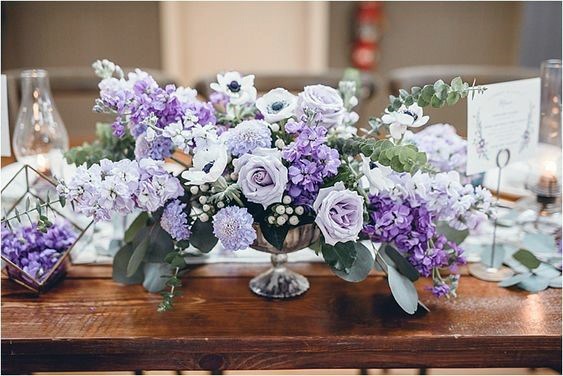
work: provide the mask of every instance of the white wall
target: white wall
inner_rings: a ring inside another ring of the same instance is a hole
[[[183,84],[192,85],[200,77],[227,70],[257,73],[269,71],[286,72],[321,71],[328,67],[328,4],[324,2],[184,2],[164,2],[160,4],[161,23],[162,31],[161,35],[164,69],[177,76]]]

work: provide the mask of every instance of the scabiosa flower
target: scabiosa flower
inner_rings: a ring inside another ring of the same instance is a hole
[[[271,132],[267,122],[259,120],[245,120],[235,127],[229,130],[221,136],[224,137],[228,150],[232,155],[237,157],[247,153],[251,153],[255,149],[259,147],[264,148],[270,148],[272,143]]]
[[[218,211],[213,218],[213,232],[227,250],[235,251],[247,248],[253,243],[257,236],[255,230],[252,225],[254,221],[252,215],[248,213],[247,209],[234,206],[229,206]]]
[[[191,233],[188,223],[188,217],[185,209],[187,205],[176,199],[167,204],[163,212],[160,222],[162,228],[169,233],[172,238],[178,241],[186,240],[190,237]]]

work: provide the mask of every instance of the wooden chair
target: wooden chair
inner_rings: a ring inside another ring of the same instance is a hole
[[[477,85],[489,84],[535,77],[539,77],[539,70],[519,67],[514,67],[471,65],[432,65],[430,66],[417,66],[395,69],[388,72],[388,86],[389,94],[397,95],[400,89],[404,89],[408,90],[414,86],[422,87],[427,84],[431,84],[440,79],[448,83],[456,76],[460,76],[465,81],[471,83],[475,80]],[[467,122],[466,107],[463,101],[453,107],[446,107],[439,109],[429,108],[424,112],[432,117],[429,124],[433,124],[441,122],[448,123],[456,127],[460,135],[465,136],[467,132]]]
[[[94,138],[95,123],[102,121],[112,121],[111,117],[91,112],[95,99],[99,94],[98,84],[100,80],[95,74],[91,67],[71,67],[67,68],[47,68],[51,90],[57,108],[68,131],[71,144],[80,143],[85,140],[90,140]],[[7,77],[8,108],[11,135],[17,118],[21,97],[21,89],[20,76],[22,69],[4,71]],[[175,79],[161,71],[146,69],[148,73],[152,75],[159,84],[164,85],[177,82]],[[124,72],[130,72],[133,68],[124,68]]]
[[[256,74],[255,81],[255,87],[259,93],[264,93],[270,90],[278,87],[282,87],[293,93],[299,93],[306,85],[322,84],[336,88],[338,87],[338,83],[343,76],[344,70],[330,70],[323,74],[283,74],[279,73],[265,74]],[[376,93],[378,86],[373,74],[367,73],[363,73],[361,76],[362,85],[359,97],[359,104],[357,108],[357,113],[362,114],[362,105],[368,102]],[[216,81],[216,76],[211,76],[202,78],[196,83],[195,88],[199,94],[208,99],[211,93],[210,84]]]

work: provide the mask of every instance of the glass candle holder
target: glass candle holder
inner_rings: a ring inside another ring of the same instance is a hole
[[[72,249],[79,243],[83,235],[91,225],[92,221],[88,219],[74,215],[72,211],[61,202],[56,193],[56,183],[47,176],[28,165],[24,165],[8,182],[2,189],[2,208],[3,214],[1,222],[2,238],[2,248],[1,257],[4,267],[3,271],[10,279],[37,293],[42,293],[51,287],[66,274],[67,258]]]
[[[51,93],[47,71],[43,70],[26,70],[21,73],[21,102],[14,131],[13,142],[14,153],[17,160],[32,167],[46,176],[50,176],[54,174],[58,176],[62,173],[63,153],[67,151],[69,147],[67,131],[57,110]]]
[[[539,138],[538,142],[557,146],[561,149],[561,124],[562,94],[562,60],[551,59],[544,61],[541,65],[541,108]]]

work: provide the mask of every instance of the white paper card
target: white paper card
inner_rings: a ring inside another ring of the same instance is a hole
[[[1,113],[1,151],[1,156],[11,156],[10,143],[9,127],[8,118],[7,92],[7,81],[5,75],[1,75],[0,87]]]
[[[497,168],[497,156],[501,150],[507,149],[510,155],[508,163],[524,160],[533,155],[538,143],[539,120],[540,114],[540,78],[534,78],[495,84],[483,85],[488,89],[483,93],[477,93],[468,96],[468,127],[467,131],[468,139],[467,174],[470,175],[490,170]],[[507,153],[503,152],[501,156],[503,165]]]

